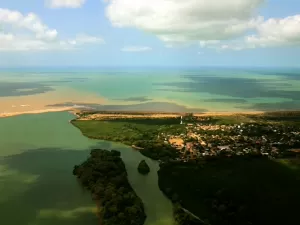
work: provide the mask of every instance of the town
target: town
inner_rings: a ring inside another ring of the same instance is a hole
[[[249,114],[213,115],[202,115],[189,113],[181,114],[173,114],[116,112],[112,113],[106,112],[81,112],[72,123],[76,126],[80,127],[90,138],[107,140],[121,142],[132,147],[140,152],[144,155],[155,160],[165,161],[170,159],[185,162],[201,158],[206,158],[218,156],[223,156],[227,157],[248,155],[257,156],[265,156],[271,158],[291,158],[300,156],[300,123],[299,125],[300,112],[282,112],[268,113],[253,115]]]
[[[159,188],[173,203],[173,214],[177,224],[184,225],[229,224],[233,225],[246,224],[293,224],[298,219],[290,216],[297,215],[296,211],[300,198],[299,192],[300,182],[299,175],[300,135],[300,112],[279,112],[256,114],[209,114],[173,114],[133,113],[85,112],[70,122],[89,138],[119,142],[128,146],[119,153],[126,151],[133,155],[140,155],[136,151],[148,158],[159,161],[159,167],[150,168],[152,175],[157,175]],[[147,160],[149,167],[157,163]],[[262,218],[268,221],[262,223]],[[275,219],[274,215],[281,215]],[[281,217],[283,213],[288,216]],[[138,169],[139,163],[135,163]],[[286,222],[289,218],[291,222]]]
[[[187,161],[203,157],[216,156],[225,156],[230,157],[234,155],[261,155],[273,158],[296,157],[300,154],[300,129],[296,127],[283,125],[284,124],[270,124],[244,123],[229,125],[218,125],[209,123],[210,118],[208,117],[199,122],[189,123],[185,124],[186,132],[176,135],[161,133],[157,137],[166,144],[169,144],[180,152],[180,158],[176,159],[182,161]]]

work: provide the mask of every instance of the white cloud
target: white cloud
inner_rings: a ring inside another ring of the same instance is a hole
[[[38,16],[32,13],[29,13],[29,14],[25,16],[21,14],[21,13],[17,11],[13,11],[6,9],[0,8],[0,25],[2,26],[2,30],[8,29],[9,30],[18,30],[23,29],[31,32],[34,33],[37,39],[51,40],[55,40],[57,37],[57,32],[55,29],[51,29],[46,26],[46,25],[42,23]]]
[[[123,48],[122,47],[121,51],[128,52],[140,52],[151,51],[152,49],[152,48],[145,46],[127,46]]]
[[[87,1],[85,0],[46,0],[46,6],[47,6],[51,8],[79,8]]]
[[[45,24],[41,20],[36,14],[30,13],[28,15],[24,15],[17,11],[13,11],[8,9],[4,9],[0,8],[0,27],[2,28],[0,32],[0,51],[29,51],[52,50],[67,50],[76,48],[81,45],[86,44],[99,44],[104,43],[104,40],[99,37],[95,37],[82,34],[78,35],[74,38],[66,40],[60,39],[57,30],[51,29]]]
[[[288,17],[281,19],[277,19],[271,18],[262,23],[258,25],[257,30],[257,34],[246,37],[245,41],[248,46],[263,47],[272,47],[292,45],[300,45],[300,15],[296,15]]]
[[[257,9],[267,0],[186,0],[182,1],[178,0],[106,0],[107,5],[106,14],[114,27],[133,27],[146,32],[152,33],[165,42],[165,47],[186,46],[196,42],[203,48],[215,49],[219,51],[228,50],[238,50],[262,47],[300,46],[300,15],[291,16],[277,19],[273,18],[266,20],[257,14]],[[250,31],[253,35],[247,35]]]
[[[294,15],[286,18],[278,19],[272,18],[257,24],[255,34],[246,36],[243,39],[226,41],[217,41],[215,42],[211,41],[201,42],[199,46],[219,50],[235,50],[237,51],[245,49],[263,48],[272,47],[296,46],[300,46],[300,15]]]
[[[168,43],[187,43],[195,41],[225,40],[237,37],[242,35],[246,32],[256,27],[256,24],[260,22],[262,18],[254,16],[257,9],[264,0],[186,0],[182,1],[176,0],[154,0],[150,1],[144,0],[107,0],[108,5],[106,11],[107,16],[113,25],[117,27],[134,27],[144,31],[152,33],[156,35],[162,40]]]

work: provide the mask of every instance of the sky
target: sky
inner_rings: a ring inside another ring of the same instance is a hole
[[[93,67],[114,66],[165,66],[169,67],[186,66],[221,66],[238,67],[243,66],[252,67],[300,67],[300,0],[167,0],[12,0],[0,0],[0,67],[39,66],[89,66]]]

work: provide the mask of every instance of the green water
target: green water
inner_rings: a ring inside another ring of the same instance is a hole
[[[150,160],[128,147],[120,144],[102,141],[90,140],[82,135],[79,131],[68,122],[74,116],[65,112],[59,113],[51,113],[20,116],[0,119],[0,204],[1,224],[10,225],[78,225],[97,224],[98,222],[94,212],[95,206],[91,199],[90,194],[82,189],[72,174],[73,166],[85,160],[88,156],[91,148],[103,148],[120,150],[128,172],[128,177],[131,184],[144,203],[147,216],[146,225],[173,225],[172,204],[160,191],[157,183],[158,179],[157,175],[158,163]],[[146,160],[152,170],[148,176],[142,176],[137,171],[137,166],[141,159]]]
[[[226,68],[165,69],[160,68],[154,69],[145,68],[141,69],[127,68],[118,69],[114,68],[105,70],[84,68],[80,69],[63,68],[33,68],[28,70],[20,68],[15,70],[0,70],[0,97],[23,96],[28,95],[28,88],[34,90],[31,95],[46,93],[52,90],[66,97],[65,102],[55,100],[54,104],[71,103],[83,105],[94,103],[117,106],[119,110],[126,110],[126,105],[133,105],[135,110],[182,111],[188,111],[185,107],[202,111],[257,111],[280,110],[299,110],[300,102],[300,70],[282,69],[272,69]],[[67,95],[70,89],[72,94],[76,92],[81,96],[88,96],[77,101],[75,97]],[[21,103],[18,107],[23,104],[34,105],[34,101],[30,103],[30,94],[27,102]],[[10,106],[3,110],[0,105],[0,113],[10,111]],[[23,111],[24,107],[16,109]],[[164,106],[155,103],[164,103]],[[89,99],[90,94],[94,97]],[[95,100],[96,95],[99,99]],[[174,106],[182,106],[180,108]]]

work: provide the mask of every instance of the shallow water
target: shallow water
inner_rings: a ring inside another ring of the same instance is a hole
[[[158,164],[151,160],[147,159],[139,153],[124,145],[110,142],[91,140],[83,136],[80,131],[67,122],[74,117],[70,114],[65,112],[30,115],[25,115],[0,119],[0,206],[1,222],[6,225],[14,225],[18,224],[27,225],[76,225],[97,224],[97,219],[95,215],[95,205],[92,201],[89,193],[82,189],[72,174],[73,166],[85,160],[88,156],[91,148],[103,148],[120,150],[128,172],[128,177],[131,184],[144,203],[147,215],[146,225],[173,225],[171,202],[160,192],[157,182],[157,176]],[[140,175],[137,171],[137,166],[141,159],[146,159],[151,171],[148,176]]]
[[[159,69],[130,69],[126,68],[120,69],[94,70],[86,68],[80,69],[36,69],[29,70],[21,69],[10,71],[0,71],[0,112],[15,110],[28,110],[19,105],[26,104],[36,107],[49,104],[53,105],[67,103],[73,105],[78,102],[85,106],[91,103],[103,105],[100,109],[117,109],[121,110],[132,109],[179,111],[188,111],[188,109],[198,109],[198,111],[248,111],[283,110],[300,109],[300,70],[282,69],[221,68]],[[42,99],[33,97],[44,94]],[[4,100],[8,98],[8,103],[3,105]],[[13,100],[16,107],[12,108]],[[106,107],[111,104],[115,107]],[[10,99],[15,96],[17,99]],[[22,102],[17,101],[21,98]]]

